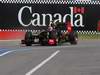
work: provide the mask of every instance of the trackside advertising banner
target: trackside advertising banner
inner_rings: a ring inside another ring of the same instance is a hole
[[[46,26],[50,24],[50,21],[54,21],[55,23],[58,22],[65,22],[70,21],[72,27],[74,27],[74,29],[79,30],[83,30],[83,31],[87,30],[89,31],[93,31],[97,30],[97,26],[100,22],[100,5],[98,4],[92,4],[94,5],[90,4],[38,4],[34,3],[32,4],[28,4],[22,3],[24,4],[16,3],[18,4],[14,3],[1,3],[0,6],[0,29],[16,29],[33,30],[38,30],[45,29],[48,27]]]

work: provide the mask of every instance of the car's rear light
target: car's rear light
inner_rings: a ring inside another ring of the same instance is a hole
[[[55,40],[53,39],[49,39],[48,42],[49,45],[51,45],[55,44]]]

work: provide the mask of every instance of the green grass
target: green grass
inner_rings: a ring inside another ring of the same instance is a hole
[[[80,32],[78,33],[79,39],[86,40],[98,40],[96,39],[100,40],[100,32],[90,33],[84,33]]]

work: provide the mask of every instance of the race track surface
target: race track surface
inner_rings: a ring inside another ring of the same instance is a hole
[[[100,75],[100,40],[82,40],[80,41],[79,41],[78,45],[71,45],[67,43],[60,46],[46,46],[32,45],[31,47],[27,47],[19,43],[14,41],[9,43],[10,42],[5,42],[4,44],[3,40],[0,44],[0,75]]]

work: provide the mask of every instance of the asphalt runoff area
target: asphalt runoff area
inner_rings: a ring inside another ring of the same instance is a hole
[[[64,45],[56,46],[47,46],[33,45],[30,47],[26,47],[25,45],[21,45],[20,42],[21,41],[0,41],[0,75],[100,75],[100,40],[79,40],[79,43],[76,45],[71,45],[68,43],[62,44]]]

